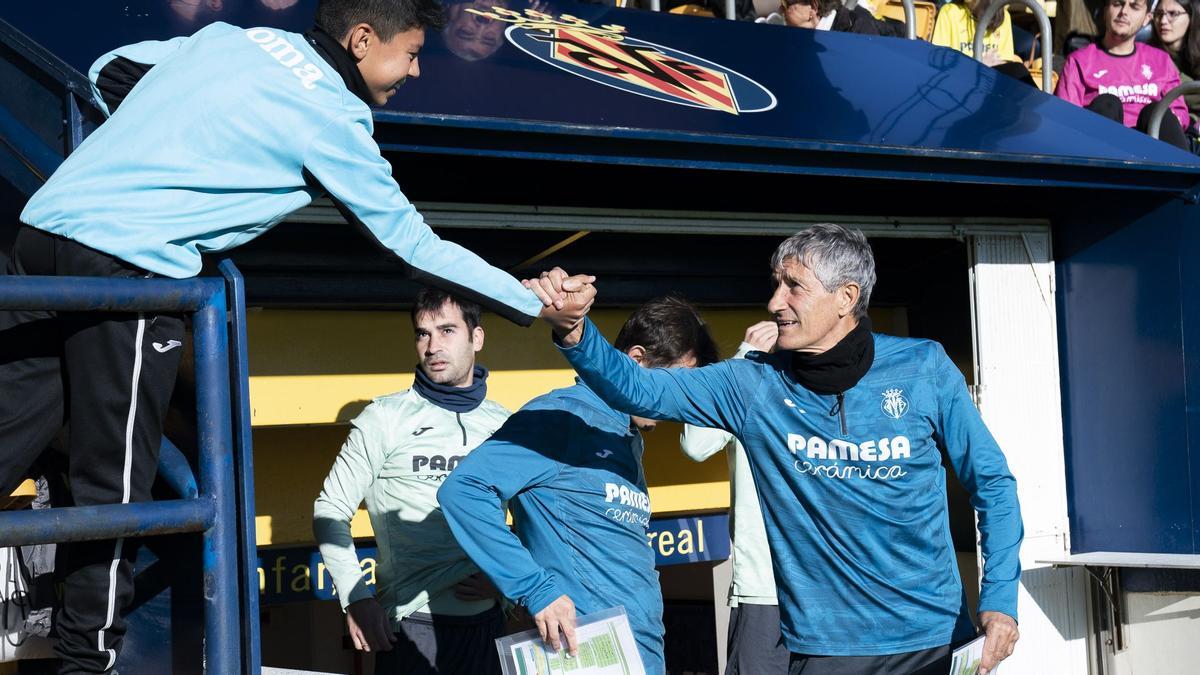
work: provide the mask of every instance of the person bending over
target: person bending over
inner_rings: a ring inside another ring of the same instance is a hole
[[[651,513],[642,463],[642,434],[655,428],[653,418],[623,414],[606,405],[589,386],[579,383],[536,398],[515,414],[451,473],[437,495],[445,517],[460,545],[504,595],[525,606],[533,616],[542,637],[553,649],[560,649],[560,629],[571,654],[577,653],[574,631],[577,612],[586,614],[620,605],[625,607],[647,674],[661,675],[665,672],[661,593],[653,550],[647,544],[646,533]],[[717,350],[705,324],[691,305],[675,297],[648,301],[629,317],[614,342],[632,365],[648,370],[703,365],[716,360]],[[515,532],[506,527],[504,501],[512,511]]]

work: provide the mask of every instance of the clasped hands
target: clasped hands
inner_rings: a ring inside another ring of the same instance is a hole
[[[539,317],[550,324],[555,333],[564,344],[571,345],[577,342],[581,332],[582,320],[590,309],[596,296],[595,277],[590,275],[569,275],[558,266],[551,270],[542,272],[538,278],[522,280],[522,284],[536,294],[544,305]]]

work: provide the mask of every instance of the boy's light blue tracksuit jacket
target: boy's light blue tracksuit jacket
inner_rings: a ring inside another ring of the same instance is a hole
[[[216,22],[187,37],[127,45],[101,57],[89,72],[98,104],[106,107],[95,84],[103,68],[118,57],[149,68],[108,120],[82,143],[29,201],[20,217],[23,223],[79,242],[164,277],[187,278],[201,271],[201,253],[227,250],[257,237],[325,191],[341,206],[351,221],[357,221],[382,245],[408,264],[415,279],[480,302],[510,320],[528,325],[541,309],[541,302],[517,281],[460,246],[437,238],[398,187],[372,136],[373,122],[370,108],[348,90],[339,74],[298,34],[271,28],[243,28]]]
[[[620,605],[625,607],[647,674],[665,673],[661,591],[653,553],[645,535],[651,511],[642,467],[642,440],[639,432],[631,429],[629,416],[613,410],[582,383],[538,397],[517,412],[492,436],[466,457],[447,478],[437,495],[445,518],[461,547],[504,594],[536,614],[560,596],[568,595],[581,615]],[[506,499],[513,514],[516,534],[508,529],[502,504]]]
[[[759,495],[774,563],[785,643],[792,652],[816,655],[877,655],[902,653],[944,645],[972,635],[949,526],[942,453],[970,494],[978,515],[984,565],[979,611],[999,611],[1016,619],[1020,564],[1018,555],[1023,533],[1015,483],[1003,455],[972,402],[960,372],[936,342],[875,334],[875,360],[869,371],[844,397],[846,433],[834,408],[836,397],[816,395],[800,386],[791,375],[789,353],[751,355],[696,369],[645,369],[609,345],[589,320],[579,344],[562,350],[583,381],[614,408],[635,415],[725,429],[735,434],[745,447]]]

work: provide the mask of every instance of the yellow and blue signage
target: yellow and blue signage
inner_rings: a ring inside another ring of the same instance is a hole
[[[331,600],[337,595],[331,577],[316,546],[264,549],[259,551],[258,568],[260,603],[265,606],[315,600]],[[730,552],[728,515],[716,514],[651,520],[647,532],[647,545],[654,549],[656,565],[662,566],[728,559]],[[373,542],[360,542],[356,547],[366,586],[374,586],[378,551]]]
[[[525,53],[545,63],[577,76],[630,93],[680,105],[734,114],[760,112],[774,108],[777,102],[773,93],[757,82],[727,67],[679,50],[632,37],[624,26],[612,23],[596,26],[565,12],[556,17],[531,9],[519,12],[495,6],[483,11],[472,8],[467,11],[494,21],[510,23],[505,33],[508,41]]]

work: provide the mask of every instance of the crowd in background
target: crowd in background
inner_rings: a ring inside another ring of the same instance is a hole
[[[1200,6],[1198,0],[1061,0],[1052,4],[1053,62],[1047,66],[1042,63],[1037,21],[1033,14],[1018,4],[993,13],[987,25],[980,62],[1032,86],[1040,86],[1043,67],[1053,68],[1054,93],[1061,98],[1138,130],[1148,131],[1151,105],[1180,84],[1195,80],[1200,72],[1200,29],[1190,30]],[[736,0],[737,19],[809,29],[898,37],[906,36],[900,0]],[[973,57],[976,26],[999,0],[918,0],[917,37]],[[1174,100],[1163,119],[1158,138],[1192,152],[1200,151],[1200,92]],[[723,0],[663,0],[662,12],[723,17],[727,9]],[[923,18],[936,11],[931,31]]]

